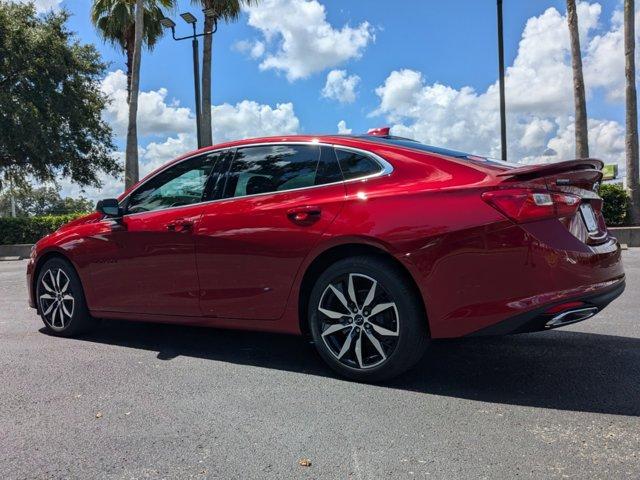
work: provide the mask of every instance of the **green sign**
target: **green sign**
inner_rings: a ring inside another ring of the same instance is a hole
[[[616,164],[605,164],[603,170],[603,180],[612,180],[618,177],[618,165]]]

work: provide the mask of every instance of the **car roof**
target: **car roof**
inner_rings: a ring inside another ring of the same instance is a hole
[[[307,134],[303,135],[286,135],[258,137],[224,142],[194,150],[184,154],[149,173],[133,186],[123,193],[122,197],[138,185],[158,172],[174,164],[190,157],[212,151],[229,148],[235,148],[247,145],[263,144],[287,142],[292,143],[327,143],[337,145],[343,145],[347,147],[385,146],[394,148],[414,150],[423,153],[429,153],[460,160],[471,161],[479,166],[486,167],[490,165],[495,167],[503,163],[489,158],[477,156],[454,150],[431,146],[424,144],[412,139],[390,135],[372,135],[368,134],[356,135],[332,134],[322,134],[316,135]],[[513,168],[503,164],[499,168]]]
[[[452,149],[428,145],[413,139],[390,135],[374,135],[366,134],[356,135],[334,134],[321,134],[317,135],[288,135],[261,137],[225,142],[193,151],[182,156],[177,160],[209,151],[259,143],[293,142],[312,143],[326,143],[351,145],[355,142],[364,142],[370,144],[388,146],[404,149],[410,149],[464,160],[487,161],[494,163],[502,163],[501,161]]]

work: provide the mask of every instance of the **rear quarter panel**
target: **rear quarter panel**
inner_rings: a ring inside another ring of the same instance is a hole
[[[393,255],[410,271],[423,296],[432,337],[441,338],[462,336],[534,308],[541,302],[552,301],[558,289],[574,287],[615,275],[621,268],[615,253],[609,251],[598,257],[592,249],[582,252],[567,253],[545,237],[536,236],[529,225],[528,230],[508,220],[481,199],[481,192],[503,181],[489,170],[440,157],[389,148],[370,149],[390,161],[396,170],[389,176],[347,183],[347,200],[344,208],[325,236],[326,242],[336,243],[357,241],[378,246]],[[559,220],[551,220],[552,229],[561,225]]]

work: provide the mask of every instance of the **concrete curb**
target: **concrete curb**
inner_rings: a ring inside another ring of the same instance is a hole
[[[14,245],[0,245],[0,258],[9,257],[17,257],[20,259],[24,259],[29,258],[31,249],[33,245],[31,244],[16,244]]]
[[[626,244],[630,247],[640,247],[640,226],[635,226],[631,227],[609,227],[608,229],[611,235],[615,236],[620,244]]]

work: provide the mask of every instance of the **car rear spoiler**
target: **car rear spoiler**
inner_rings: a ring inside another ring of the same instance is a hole
[[[519,177],[538,177],[572,171],[601,171],[604,166],[604,162],[598,159],[581,159],[565,161],[553,163],[530,165],[509,169],[498,174],[498,176]]]

